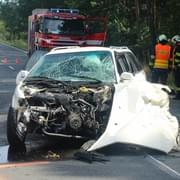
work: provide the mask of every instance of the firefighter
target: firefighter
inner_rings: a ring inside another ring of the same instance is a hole
[[[171,47],[172,46],[168,45],[168,40],[166,36],[166,35],[163,34],[158,37],[158,42],[155,46],[154,52],[154,63],[152,73],[152,82],[155,83],[159,83],[166,84],[167,82],[168,75],[169,69],[169,65],[171,54]]]
[[[172,62],[172,70],[174,67],[174,60],[173,62],[174,58],[174,53],[176,45],[177,40],[180,38],[180,36],[179,35],[174,35],[176,36],[173,36],[170,42],[171,48]]]
[[[172,37],[171,42],[174,47],[176,44],[177,39],[180,38],[180,36],[178,35],[176,35]]]
[[[174,69],[174,77],[176,88],[179,89],[180,87],[180,36],[176,36],[176,38],[174,38],[175,44],[173,52],[173,56],[174,66],[173,65]],[[179,100],[180,96],[180,92],[178,90],[177,92],[177,96],[176,96]]]

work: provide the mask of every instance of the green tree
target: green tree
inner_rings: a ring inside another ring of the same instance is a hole
[[[0,10],[1,14],[1,18],[3,19],[5,23],[5,27],[6,31],[10,32],[9,33],[9,36],[7,38],[11,40],[16,38],[17,35],[18,37],[20,30],[19,32],[19,28],[18,24],[20,21],[19,17],[17,13],[17,7],[16,3],[12,2],[9,2],[1,4],[1,8]]]
[[[108,16],[108,38],[107,45],[117,45],[140,46],[146,49],[153,46],[156,42],[157,36],[162,33],[166,34],[170,37],[180,32],[180,28],[178,19],[180,16],[180,4],[179,0],[173,0],[169,1],[165,0],[150,0],[152,1],[146,0],[85,0],[81,1],[73,0],[37,0],[22,0],[10,1],[6,0],[5,3],[1,3],[1,19],[3,19],[5,23],[7,31],[9,31],[12,39],[14,36],[18,36],[19,32],[27,32],[28,17],[31,13],[33,9],[38,8],[78,8],[82,14],[93,16]]]

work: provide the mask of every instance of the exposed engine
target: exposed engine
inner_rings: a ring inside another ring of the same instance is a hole
[[[27,126],[32,127],[36,126],[33,130],[37,128],[37,124],[40,130],[41,129],[43,133],[54,136],[75,137],[79,138],[83,137],[94,138],[99,137],[104,131],[106,127],[109,117],[111,109],[112,104],[113,92],[113,88],[109,86],[103,85],[105,86],[82,86],[62,85],[58,88],[40,88],[33,85],[29,86],[25,85],[23,88],[25,99],[20,99],[19,103],[21,107],[23,106],[25,110],[22,112],[21,119]],[[32,128],[26,128],[31,131]]]

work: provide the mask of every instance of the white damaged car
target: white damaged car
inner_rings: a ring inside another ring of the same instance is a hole
[[[65,48],[56,48],[43,56],[29,72],[23,72],[23,79],[18,79],[21,75],[17,77],[17,86],[14,93],[11,106],[9,110],[7,122],[7,136],[9,144],[14,147],[24,144],[28,134],[33,133],[41,133],[50,136],[55,136],[69,138],[80,138],[94,141],[86,150],[91,151],[116,143],[132,144],[157,150],[167,153],[177,146],[179,125],[177,119],[169,113],[169,101],[168,94],[162,89],[169,90],[168,87],[158,84],[153,84],[147,81],[142,66],[138,61],[132,51],[125,47],[69,47]]]

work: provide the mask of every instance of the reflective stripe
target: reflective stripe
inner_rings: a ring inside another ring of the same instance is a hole
[[[175,59],[176,64],[177,63],[180,63],[180,59]]]
[[[154,66],[154,68],[164,69],[168,69],[168,66],[167,66],[158,65]]]
[[[176,59],[177,58],[180,58],[180,55],[175,54]]]
[[[175,55],[180,57],[180,52],[176,52]]]
[[[168,69],[168,60],[156,59],[155,61],[154,68],[157,68]]]

